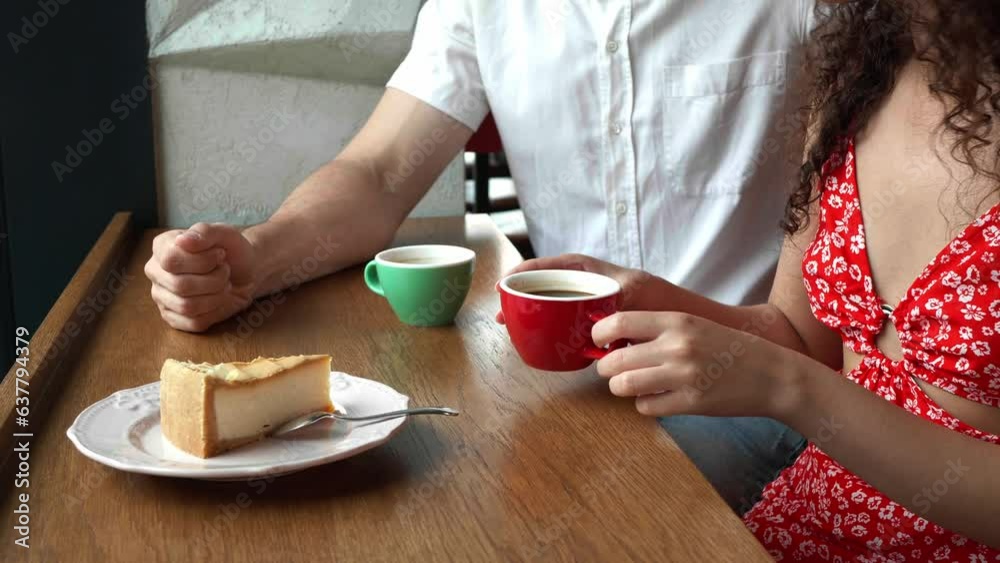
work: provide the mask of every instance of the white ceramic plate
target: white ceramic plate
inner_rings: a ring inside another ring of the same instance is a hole
[[[85,409],[67,431],[68,437],[83,454],[98,462],[123,471],[173,477],[214,480],[238,480],[256,477],[283,475],[352,456],[387,442],[401,427],[406,419],[402,418],[376,423],[354,423],[323,421],[282,438],[268,438],[205,460],[178,450],[161,435],[158,382],[135,388],[119,391]],[[331,398],[339,411],[360,416],[408,408],[409,398],[381,383],[333,371],[330,382]]]

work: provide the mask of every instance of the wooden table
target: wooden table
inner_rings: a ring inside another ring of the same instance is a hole
[[[8,455],[4,466],[3,533],[0,561],[74,562],[287,561],[768,561],[768,556],[654,419],[638,416],[630,401],[614,398],[593,371],[569,374],[538,373],[522,364],[493,316],[499,306],[493,282],[521,258],[485,216],[407,221],[396,243],[443,242],[473,247],[478,256],[473,288],[453,328],[409,328],[396,320],[385,301],[366,289],[359,267],[301,286],[271,311],[261,326],[246,332],[235,319],[199,336],[171,330],[160,320],[142,272],[155,232],[132,233],[128,215],[117,215],[31,341],[30,549],[13,546],[14,511],[19,504],[12,488],[17,462]],[[422,404],[447,404],[463,411],[461,418],[415,418],[390,443],[353,458],[264,482],[217,483],[126,474],[95,463],[74,450],[64,431],[85,407],[117,390],[155,381],[166,357],[213,361],[319,352],[332,352],[335,369],[384,382]],[[5,454],[12,450],[13,417],[14,370],[0,386],[0,430]],[[116,288],[115,271],[126,281],[107,306],[108,287]]]

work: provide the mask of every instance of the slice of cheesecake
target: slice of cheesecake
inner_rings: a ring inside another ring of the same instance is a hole
[[[309,412],[334,410],[329,393],[330,355],[312,355],[277,358],[258,358],[250,362],[238,362],[218,364],[184,362],[168,359],[161,370],[160,400],[162,433],[169,441],[181,450],[203,458],[261,439],[288,420]]]

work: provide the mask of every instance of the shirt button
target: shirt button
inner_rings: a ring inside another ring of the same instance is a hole
[[[609,40],[606,45],[606,50],[610,53],[614,53],[618,51],[619,47],[619,42],[615,40]]]
[[[611,126],[610,128],[611,132],[615,135],[619,135],[623,132],[623,127],[621,123],[619,122],[614,122]]]
[[[622,202],[618,202],[615,207],[615,211],[617,215],[622,216],[626,214],[628,207],[626,203]]]

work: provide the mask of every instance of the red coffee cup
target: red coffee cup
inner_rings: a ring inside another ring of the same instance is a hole
[[[502,279],[497,284],[506,326],[513,345],[526,364],[537,369],[552,371],[573,371],[583,369],[612,350],[621,347],[625,343],[615,343],[609,348],[598,348],[591,339],[591,330],[596,322],[616,312],[621,287],[619,283],[608,277],[593,273],[570,270],[537,270],[513,274]]]

